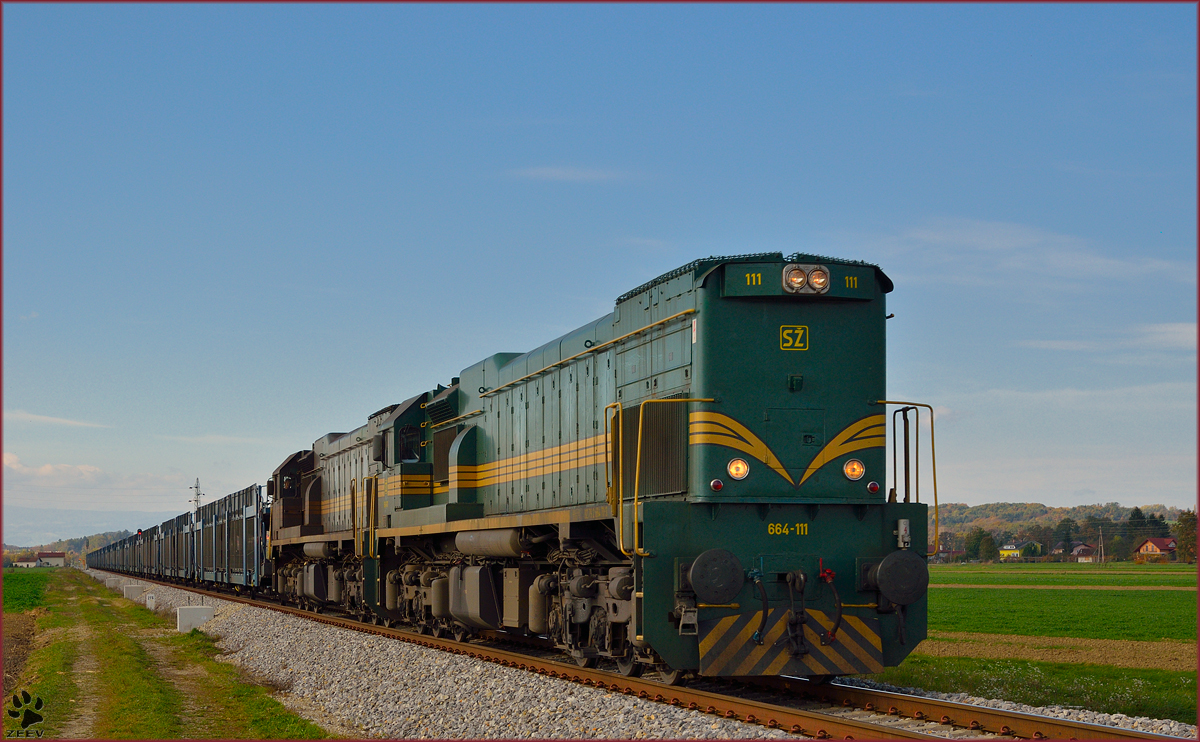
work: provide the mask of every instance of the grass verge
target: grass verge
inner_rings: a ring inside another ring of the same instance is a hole
[[[322,729],[281,706],[264,688],[244,681],[236,667],[215,660],[219,652],[210,637],[198,632],[180,636],[164,618],[116,595],[76,570],[62,570],[50,575],[44,594],[45,611],[36,622],[45,644],[31,653],[18,688],[43,698],[45,722],[29,731],[41,729],[46,736],[59,736],[79,715],[83,699],[76,679],[85,682],[93,704],[91,728],[80,732],[92,738],[125,739],[213,738],[218,739],[315,739],[327,736]],[[77,664],[85,655],[96,669],[88,674],[77,673]],[[4,713],[5,730],[20,726]]]
[[[47,738],[59,737],[79,700],[80,696],[73,669],[78,653],[77,647],[73,642],[59,641],[32,652],[27,661],[22,676],[23,681],[17,691],[24,690],[41,699],[45,705],[40,713],[45,721],[25,731],[42,731]],[[8,714],[3,713],[3,726],[6,736],[11,731],[21,730],[20,720],[11,718]],[[12,707],[6,698],[5,711]]]
[[[284,708],[271,697],[265,688],[241,682],[239,670],[235,666],[215,660],[220,653],[213,638],[193,628],[190,633],[170,637],[178,659],[186,664],[203,667],[207,672],[203,694],[204,702],[211,712],[216,725],[213,731],[216,738],[227,738],[235,734],[254,739],[313,739],[327,736],[319,727],[291,713],[278,713]]]
[[[913,654],[898,667],[888,669],[870,679],[902,686],[951,693],[964,692],[975,696],[1001,699],[1038,706],[1049,703],[1107,713],[1175,720],[1190,724],[1197,722],[1197,673],[1119,668],[1099,665],[941,657]]]
[[[83,619],[90,625],[95,637],[92,647],[100,668],[96,680],[100,696],[93,733],[97,738],[115,739],[181,738],[184,729],[180,711],[182,697],[172,683],[156,671],[154,659],[132,635],[130,622],[119,620],[120,614],[129,612],[107,601],[83,605]]]

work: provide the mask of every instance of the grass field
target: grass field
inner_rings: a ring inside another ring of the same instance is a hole
[[[1087,586],[1145,587],[1195,587],[1196,566],[1119,564],[1104,566],[1056,563],[984,565],[934,565],[931,569],[931,585],[1061,586],[1069,589],[970,588],[934,587],[929,591],[929,629],[933,631],[1127,641],[1197,642],[1197,593],[1189,590],[1087,590]],[[919,648],[897,668],[890,668],[874,678],[897,685],[1011,700],[1037,706],[1056,703],[1100,712],[1173,719],[1196,724],[1197,673],[1121,668],[1104,665],[924,655]]]
[[[16,568],[3,569],[3,612],[22,612],[43,605],[45,589],[56,568],[38,568],[34,569]]]
[[[929,590],[929,626],[931,630],[948,631],[1150,641],[1164,640],[1197,641],[1197,595],[1189,591],[1123,591],[987,589],[940,588]]]

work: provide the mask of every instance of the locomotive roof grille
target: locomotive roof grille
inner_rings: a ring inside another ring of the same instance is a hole
[[[840,264],[868,267],[879,269],[879,265],[865,261],[843,259],[807,253],[797,252],[785,257],[780,252],[772,253],[757,253],[727,256],[713,256],[696,260],[653,279],[618,297],[615,303],[619,304],[651,288],[693,271],[705,264],[717,265],[729,262],[744,262],[763,259],[767,260],[782,261],[786,263],[805,262],[832,262]]]

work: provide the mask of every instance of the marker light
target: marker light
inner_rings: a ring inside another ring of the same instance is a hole
[[[710,486],[713,491],[718,492],[723,488],[723,483],[720,479],[715,479],[711,481]]]
[[[856,459],[849,459],[844,465],[843,469],[844,473],[848,479],[856,481],[862,478],[865,472],[865,467],[863,463]]]
[[[735,458],[728,463],[727,470],[730,476],[736,480],[742,480],[749,474],[749,464],[744,460],[739,458]]]
[[[790,290],[795,291],[804,287],[807,282],[807,276],[803,270],[799,268],[791,268],[786,271],[784,278],[786,287]]]
[[[874,494],[878,492],[880,488],[880,486],[877,482],[873,481],[868,483],[867,488],[870,493]]]
[[[810,271],[809,278],[812,287],[818,291],[822,291],[827,287],[829,280],[829,276],[827,272],[819,268]]]

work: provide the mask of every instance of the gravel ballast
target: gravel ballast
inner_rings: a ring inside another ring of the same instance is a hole
[[[772,739],[796,737],[784,731],[713,716],[576,684],[403,642],[342,629],[273,611],[208,597],[170,587],[153,586],[157,611],[172,616],[177,605],[213,605],[216,616],[200,629],[219,638],[217,646],[227,653],[224,657],[263,682],[288,691],[280,700],[299,713],[334,732],[385,738],[636,738]],[[960,702],[1196,739],[1197,727],[1173,721],[1126,717],[1055,706],[1035,707],[998,700],[889,686],[865,680],[845,680],[849,684],[922,695]],[[145,604],[145,593],[136,600]]]

